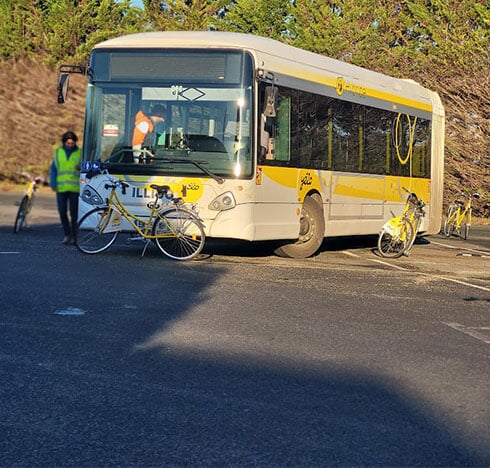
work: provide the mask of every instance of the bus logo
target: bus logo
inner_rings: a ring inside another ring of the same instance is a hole
[[[339,96],[343,94],[345,87],[344,79],[342,77],[338,77],[337,79],[336,86],[336,91]]]
[[[313,178],[310,172],[306,172],[306,173],[300,180],[300,186],[299,190],[302,191],[305,186],[311,186],[313,181]]]

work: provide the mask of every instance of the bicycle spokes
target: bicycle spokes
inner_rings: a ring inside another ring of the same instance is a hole
[[[192,258],[198,254],[202,249],[204,245],[205,236],[202,224],[195,214],[190,211],[179,208],[175,208],[158,215],[159,217],[154,224],[153,233],[157,245],[163,253],[173,259],[180,260],[184,260]]]

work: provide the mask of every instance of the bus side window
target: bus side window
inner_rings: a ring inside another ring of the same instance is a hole
[[[278,88],[274,88],[274,103],[273,107],[269,92],[267,87],[263,95],[263,103],[260,126],[260,159],[262,162],[269,161],[279,161],[283,163],[290,161],[291,135],[291,123],[292,99],[290,95],[280,93]]]
[[[260,158],[261,160],[265,159],[268,153],[270,137],[270,133],[268,129],[267,117],[263,113],[261,114],[260,131]]]
[[[291,130],[292,114],[292,98],[289,96],[285,96],[278,106],[277,132],[275,142],[275,159],[278,160],[288,162],[291,158],[291,144],[292,134]]]
[[[276,87],[268,85],[263,87],[262,102],[262,109],[260,127],[260,159],[274,159],[273,150],[273,133],[272,129],[276,123],[276,114],[278,91]]]

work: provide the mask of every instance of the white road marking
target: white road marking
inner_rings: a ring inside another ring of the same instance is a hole
[[[426,276],[430,276],[436,278],[460,284],[478,289],[488,292],[490,292],[490,288],[489,288],[482,286],[477,285],[463,281],[451,278],[443,277],[444,276],[435,275],[431,274],[431,275],[424,273],[419,273]]]
[[[488,255],[477,253],[458,253],[457,256],[470,257],[471,257],[490,258],[490,255]]]
[[[3,254],[18,254],[21,252],[9,251],[0,251],[0,255]]]
[[[407,271],[407,269],[403,267],[397,266],[399,265],[394,265],[387,262],[375,259],[369,259],[370,261],[382,264],[387,266],[405,271]],[[349,256],[357,258],[362,258],[362,257],[349,251],[343,251],[341,252]]]
[[[430,239],[431,244],[439,245],[440,246],[451,249],[456,250],[464,250],[469,252],[473,252],[480,255],[484,256],[489,254],[489,252],[487,251],[475,249],[468,248],[463,246],[454,246],[439,242],[431,240]]]
[[[389,266],[396,269],[407,271],[407,268],[401,267],[397,265],[391,264],[387,262],[376,259],[370,259],[370,261],[384,265]]]
[[[54,313],[56,315],[73,316],[77,316],[84,315],[87,311],[82,309],[70,306],[66,307],[68,308],[56,310]]]
[[[470,327],[453,322],[441,322],[444,324],[458,331],[473,337],[487,344],[490,344],[490,336],[484,335],[486,334],[480,332],[476,330],[489,330],[490,327]]]
[[[468,282],[442,276],[438,275],[421,272],[417,272],[417,274],[422,275],[428,277],[440,279],[460,284],[466,286],[482,290],[490,293],[490,288],[478,285],[473,284]],[[375,259],[366,258],[364,259],[373,262],[378,263],[397,269],[405,271],[410,271],[407,269],[390,263]],[[349,251],[341,251],[345,254],[353,257],[360,258],[364,258]]]

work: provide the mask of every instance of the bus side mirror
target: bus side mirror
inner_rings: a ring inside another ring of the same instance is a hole
[[[58,84],[58,93],[57,100],[58,104],[62,104],[66,101],[67,93],[68,93],[69,75],[68,73],[62,73],[59,75]]]
[[[276,117],[276,111],[278,95],[278,88],[271,86],[267,86],[265,89],[265,101],[263,113],[264,117]]]
[[[83,66],[73,65],[61,65],[59,69],[58,79],[58,83],[57,92],[58,90],[57,102],[62,105],[66,100],[67,95],[68,91],[69,75],[71,73],[87,74],[87,68]]]

